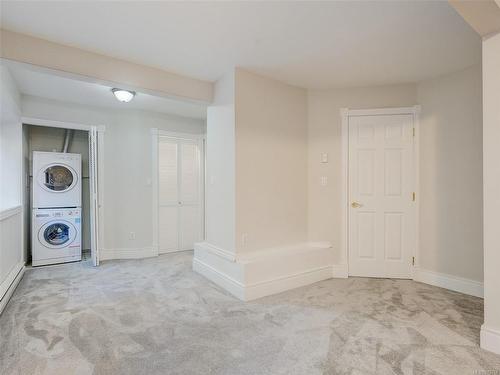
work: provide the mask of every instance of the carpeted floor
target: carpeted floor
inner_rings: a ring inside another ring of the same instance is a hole
[[[192,253],[186,252],[149,259],[105,262],[98,268],[93,268],[86,262],[28,270],[5,311],[0,317],[0,374],[51,374],[224,374],[228,375],[311,374],[500,374],[500,357],[478,349],[478,338],[483,312],[483,300],[411,281],[354,278],[328,280],[288,292],[247,303],[239,301],[191,270]]]

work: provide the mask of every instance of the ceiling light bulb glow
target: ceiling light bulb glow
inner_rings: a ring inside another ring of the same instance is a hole
[[[118,101],[127,103],[131,101],[134,97],[137,94],[133,91],[130,91],[117,88],[114,88],[111,90]]]

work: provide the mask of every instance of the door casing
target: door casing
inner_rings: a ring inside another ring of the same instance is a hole
[[[414,130],[413,162],[414,170],[414,189],[416,198],[415,215],[415,240],[413,258],[414,260],[410,278],[415,279],[417,269],[419,260],[419,201],[420,197],[419,190],[419,115],[421,111],[421,106],[416,105],[411,107],[380,108],[376,109],[356,109],[340,108],[341,124],[341,161],[342,165],[341,182],[341,205],[342,209],[341,232],[340,246],[341,252],[341,266],[344,270],[347,277],[349,274],[349,235],[350,231],[349,224],[350,206],[349,196],[349,117],[354,116],[396,115],[404,114],[413,116]]]

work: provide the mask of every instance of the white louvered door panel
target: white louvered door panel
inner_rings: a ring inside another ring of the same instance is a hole
[[[200,214],[200,150],[199,143],[194,141],[182,140],[180,143],[180,185],[181,189],[180,219],[180,249],[183,250],[193,249],[194,243],[200,240],[201,219]]]
[[[159,192],[159,198],[160,206],[165,206],[178,205],[179,197],[178,190],[178,146],[177,141],[170,138],[161,137],[159,143],[158,148],[159,156],[158,160]]]
[[[349,118],[349,201],[350,205],[349,224],[349,275],[355,276],[401,278],[411,278],[411,259],[413,254],[415,241],[415,205],[413,201],[414,172],[413,161],[413,115],[374,115],[372,116],[353,116]]]
[[[172,138],[160,137],[158,145],[158,167],[159,199],[158,221],[159,233],[159,253],[163,253],[177,251],[179,247],[178,239],[179,223],[179,185],[178,172],[179,168],[178,149],[178,141]]]

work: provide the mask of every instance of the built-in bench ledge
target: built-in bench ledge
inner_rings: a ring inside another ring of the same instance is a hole
[[[216,247],[206,243],[195,244],[195,252],[193,262],[193,269],[242,300],[250,300],[281,292],[334,277],[347,277],[347,266],[334,264],[334,250],[329,242],[309,242],[259,250],[230,256],[230,252],[222,251]]]

